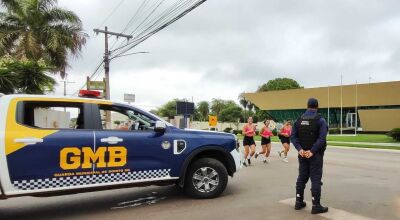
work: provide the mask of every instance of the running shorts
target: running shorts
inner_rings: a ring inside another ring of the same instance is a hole
[[[262,145],[266,145],[271,143],[271,139],[269,138],[262,137],[261,144]]]
[[[255,142],[253,137],[245,136],[243,140],[243,146],[246,146],[255,145]]]

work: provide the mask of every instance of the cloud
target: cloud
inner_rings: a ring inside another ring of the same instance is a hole
[[[255,0],[248,1],[234,0],[209,0],[194,11],[146,41],[132,51],[149,51],[151,54],[140,54],[117,59],[111,62],[111,78],[112,98],[121,100],[124,92],[132,92],[137,94],[137,99],[149,106],[158,106],[173,98],[189,98],[193,96],[195,101],[208,100],[214,97],[236,100],[239,93],[245,91],[253,91],[261,84],[276,77],[292,77],[307,87],[313,87],[339,84],[342,73],[345,83],[368,82],[370,75],[373,81],[400,80],[399,66],[400,46],[397,42],[400,36],[400,15],[397,11],[400,2],[394,0],[390,1],[363,0],[317,1],[275,0],[271,1]],[[73,60],[70,72],[71,78],[81,83],[71,84],[71,90],[76,90],[83,81],[93,70],[102,57],[104,50],[104,39],[102,35],[94,36],[92,29],[98,27],[104,19],[104,15],[109,13],[119,2],[94,0],[85,1],[71,0],[59,0],[60,5],[76,12],[82,19],[84,27],[91,37],[80,59]],[[117,32],[123,29],[141,1],[124,1],[122,5],[106,23],[110,29]]]

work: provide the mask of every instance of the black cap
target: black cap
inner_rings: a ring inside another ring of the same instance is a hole
[[[314,98],[310,98],[307,103],[307,107],[310,108],[318,108],[318,100]]]

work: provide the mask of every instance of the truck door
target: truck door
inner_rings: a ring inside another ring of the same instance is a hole
[[[84,175],[85,172],[92,171],[92,167],[86,168],[82,166],[82,152],[92,149],[94,142],[94,132],[88,128],[92,127],[91,122],[87,117],[90,113],[92,105],[68,101],[57,101],[38,99],[15,99],[11,101],[7,119],[6,139],[5,143],[7,163],[9,172],[9,184],[5,184],[4,190],[10,194],[37,191],[44,191],[59,190],[65,188],[78,188],[90,184],[90,176]]]
[[[96,147],[99,149],[106,150],[106,155],[107,167],[95,167],[101,172],[105,171],[110,174],[114,174],[118,177],[113,180],[115,182],[134,182],[158,180],[177,179],[170,176],[171,171],[174,167],[173,152],[173,142],[167,133],[158,133],[154,131],[155,120],[136,110],[132,108],[114,105],[98,105],[98,112],[101,129],[95,131]]]

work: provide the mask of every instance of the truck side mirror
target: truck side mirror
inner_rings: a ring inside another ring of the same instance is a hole
[[[162,133],[165,132],[167,126],[166,126],[165,122],[161,121],[156,121],[154,129],[155,133],[156,132]]]

